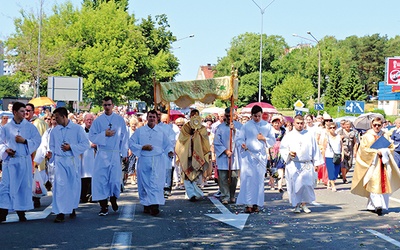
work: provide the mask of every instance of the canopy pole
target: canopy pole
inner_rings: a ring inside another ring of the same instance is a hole
[[[230,129],[229,148],[230,152],[232,152],[233,142],[233,132],[234,134],[233,127],[233,117],[234,111],[233,113],[234,105],[234,89],[233,87],[237,72],[238,71],[235,71],[233,65],[232,68],[230,82],[232,93],[230,99],[230,114],[229,123]],[[232,168],[232,153],[230,157],[228,157],[228,184],[231,184]]]
[[[156,95],[156,77],[154,72],[153,77],[153,90],[154,106],[154,110],[157,110]]]
[[[169,102],[166,106],[167,110],[167,116],[168,114],[167,119],[167,124],[171,123],[170,122],[170,104]]]

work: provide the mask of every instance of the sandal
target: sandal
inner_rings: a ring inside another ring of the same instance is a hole
[[[244,212],[249,214],[253,212],[252,207],[245,207],[245,211]]]
[[[253,212],[255,213],[259,213],[260,211],[258,206],[257,205],[253,205]]]

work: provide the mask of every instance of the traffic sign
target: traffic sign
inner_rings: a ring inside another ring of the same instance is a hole
[[[304,103],[302,102],[300,101],[302,100],[298,100],[294,103],[294,107],[299,108],[303,108],[304,107]]]
[[[365,102],[363,101],[346,101],[345,104],[345,111],[346,113],[357,114],[361,114],[365,112]]]
[[[295,115],[302,115],[303,112],[300,110],[295,110]]]
[[[318,111],[323,110],[324,110],[324,104],[322,103],[315,103],[314,105],[314,109]]]

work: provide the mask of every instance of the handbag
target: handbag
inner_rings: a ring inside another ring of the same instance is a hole
[[[333,158],[333,162],[336,166],[337,165],[341,163],[341,154],[336,154],[333,149],[329,141],[329,136],[328,138],[328,143],[333,153],[334,153]]]

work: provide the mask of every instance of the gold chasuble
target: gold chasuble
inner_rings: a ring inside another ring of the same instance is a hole
[[[181,130],[178,139],[176,143],[175,151],[179,161],[186,176],[190,181],[194,181],[200,174],[207,175],[207,171],[210,165],[210,145],[208,137],[207,129],[201,125],[201,118],[198,116],[193,116],[191,120],[184,125]]]
[[[379,137],[371,128],[362,137],[358,151],[357,151],[355,168],[352,182],[351,193],[369,198],[370,193],[379,194],[389,194],[394,192],[400,188],[400,172],[397,165],[394,160],[393,155],[394,146],[392,143],[389,147],[390,152],[388,162],[384,165],[381,158],[377,156],[378,150],[370,147]],[[382,133],[387,139],[389,139],[386,134]]]

